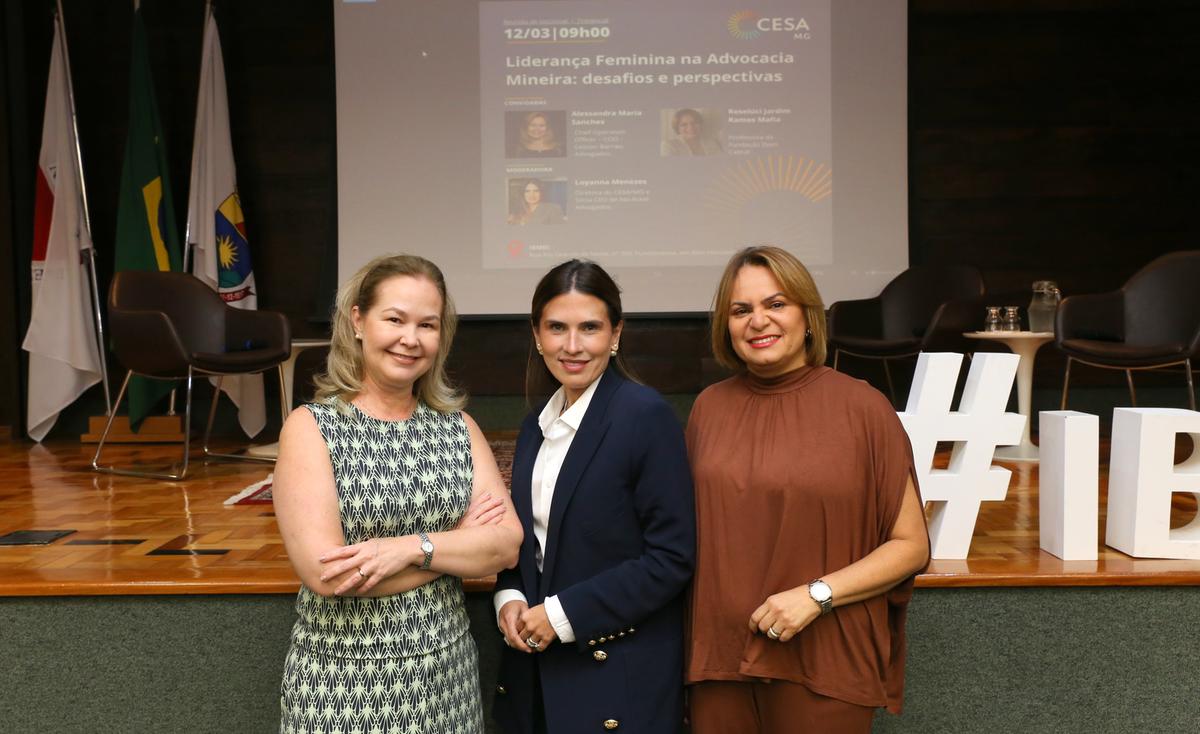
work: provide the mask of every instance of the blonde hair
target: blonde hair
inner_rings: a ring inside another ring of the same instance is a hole
[[[356,338],[352,317],[354,306],[363,315],[374,305],[380,284],[391,278],[399,276],[424,277],[434,284],[442,298],[439,347],[430,369],[417,380],[413,388],[414,394],[431,409],[443,413],[460,410],[465,402],[464,396],[450,383],[445,371],[445,365],[457,326],[457,314],[447,291],[443,274],[435,264],[422,257],[402,254],[378,257],[363,267],[338,290],[332,317],[331,343],[325,372],[315,377],[316,400],[325,402],[337,397],[347,403],[360,393],[363,385],[364,369],[361,344]]]
[[[520,143],[523,148],[528,148],[536,142],[528,133],[528,129],[533,120],[538,118],[542,118],[546,126],[546,132],[540,140],[539,144],[551,148],[556,147],[558,144],[554,130],[547,113],[538,111],[528,113],[524,118],[520,130]]]
[[[731,370],[742,371],[747,367],[733,347],[728,327],[733,284],[740,270],[746,266],[759,266],[768,269],[779,283],[786,297],[801,306],[810,335],[805,342],[805,364],[817,366],[825,364],[827,334],[824,305],[812,276],[799,259],[787,251],[775,246],[763,245],[744,248],[733,256],[725,268],[713,300],[710,322],[712,352],[719,364]]]

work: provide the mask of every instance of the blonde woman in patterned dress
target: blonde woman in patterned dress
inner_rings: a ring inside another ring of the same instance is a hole
[[[327,373],[318,378],[317,401],[293,412],[284,425],[274,487],[275,511],[288,555],[302,583],[281,689],[281,732],[351,732],[450,733],[483,731],[477,652],[470,633],[461,578],[485,576],[515,565],[523,533],[488,445],[475,421],[460,410],[462,399],[449,386],[443,369],[456,326],[456,316],[439,268],[424,258],[400,255],[375,259],[339,290]]]

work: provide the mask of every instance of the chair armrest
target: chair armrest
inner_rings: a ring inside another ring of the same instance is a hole
[[[879,297],[874,298],[839,301],[831,305],[828,312],[828,332],[830,340],[836,340],[840,336],[879,337],[883,334],[882,303]]]
[[[931,352],[951,351],[956,352],[973,352],[978,345],[968,342],[963,335],[965,332],[978,331],[982,326],[984,313],[981,299],[965,299],[943,302],[935,312],[922,341],[922,351]]]
[[[282,313],[270,311],[246,310],[230,308],[226,311],[225,334],[225,351],[230,352],[257,349],[283,350],[286,354],[290,349],[290,327],[286,318]]]
[[[186,375],[189,358],[178,332],[166,314],[160,311],[117,309],[110,309],[109,322],[114,352],[119,360],[126,368],[145,375],[168,377],[176,377]]]
[[[1125,340],[1124,309],[1124,295],[1122,291],[1113,291],[1108,293],[1075,295],[1064,299],[1059,305],[1056,315],[1055,342],[1059,343],[1068,339],[1084,339],[1119,342]]]

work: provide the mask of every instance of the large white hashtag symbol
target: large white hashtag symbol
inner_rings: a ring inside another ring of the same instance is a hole
[[[916,472],[923,500],[933,505],[929,525],[932,557],[942,559],[966,559],[981,502],[1004,500],[1011,475],[1009,470],[991,465],[997,445],[1014,445],[1021,440],[1025,416],[1005,412],[1019,360],[1016,354],[979,353],[972,361],[958,412],[950,410],[962,359],[958,353],[922,353],[919,357],[906,409],[899,415],[912,444]],[[953,448],[948,469],[933,469],[933,459],[938,441],[953,441]]]

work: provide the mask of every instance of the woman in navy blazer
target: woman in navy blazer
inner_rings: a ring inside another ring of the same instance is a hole
[[[671,734],[682,726],[683,592],[692,575],[695,553],[694,496],[681,426],[670,407],[654,390],[632,381],[618,354],[622,319],[619,290],[609,275],[595,263],[572,259],[544,275],[535,292],[530,316],[537,355],[530,354],[526,388],[536,394],[538,381],[559,387],[544,408],[526,417],[518,437],[513,466],[512,498],[525,532],[517,568],[500,573],[496,587],[497,621],[506,641],[493,716],[506,734],[568,733],[613,730],[651,734]]]

